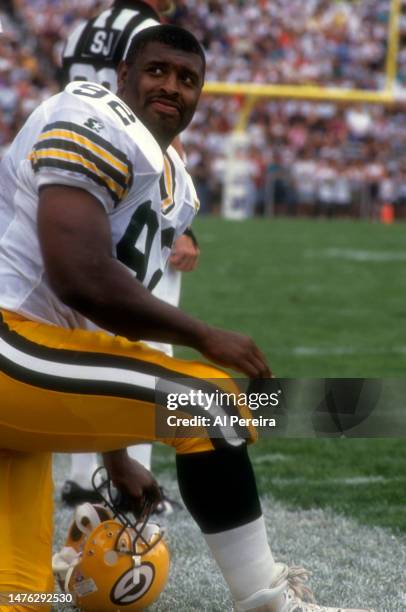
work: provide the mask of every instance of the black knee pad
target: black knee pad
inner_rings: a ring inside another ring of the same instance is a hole
[[[182,497],[187,508],[201,529],[205,533],[215,533],[235,528],[254,520],[262,514],[254,474],[245,443],[237,447],[229,447],[206,452],[187,454],[178,454],[176,458],[179,484]]]

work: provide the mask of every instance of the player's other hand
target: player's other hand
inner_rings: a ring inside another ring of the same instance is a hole
[[[194,242],[190,236],[183,234],[177,238],[173,247],[169,260],[170,264],[177,270],[184,272],[193,271],[197,266],[198,260],[200,253],[200,249]]]
[[[160,490],[157,482],[150,472],[135,460],[129,457],[125,449],[103,453],[104,464],[114,485],[125,499],[126,504],[129,508],[136,516],[141,518],[147,504],[154,508],[161,498]]]
[[[205,357],[220,365],[234,369],[242,372],[251,378],[272,378],[272,373],[263,354],[251,338],[240,333],[209,327],[203,337],[199,349]]]

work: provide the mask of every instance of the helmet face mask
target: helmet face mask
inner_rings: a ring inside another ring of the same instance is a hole
[[[98,612],[110,612],[124,609],[129,611],[142,610],[149,606],[157,599],[164,588],[168,579],[170,556],[159,525],[148,522],[149,513],[141,521],[133,520],[117,510],[110,496],[106,501],[107,508],[101,504],[83,504],[76,509],[75,518],[68,532],[68,536],[64,548],[53,557],[54,572],[65,591],[74,595],[76,605],[82,610]]]

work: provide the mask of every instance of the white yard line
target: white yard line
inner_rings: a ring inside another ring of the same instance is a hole
[[[345,485],[352,486],[357,486],[368,485],[377,483],[382,484],[388,482],[404,482],[406,485],[406,476],[402,477],[402,476],[388,478],[381,476],[358,476],[360,477],[348,478],[329,478],[328,483],[329,485],[333,484],[339,486]],[[312,485],[319,485],[325,483],[326,479],[312,479],[299,477],[287,478],[281,478],[277,477],[270,480],[277,485],[284,485],[291,486],[307,484]]]
[[[324,257],[336,259],[360,262],[376,262],[380,263],[398,261],[406,261],[406,251],[379,251],[343,248],[333,247],[329,248],[317,250],[315,249],[308,249],[304,251],[304,256],[310,258],[315,258],[319,259]]]
[[[406,346],[400,346],[383,349],[367,347],[366,348],[351,346],[297,346],[282,351],[275,348],[275,352],[287,354],[291,354],[295,356],[305,357],[320,356],[330,356],[353,355],[363,355],[406,354]]]

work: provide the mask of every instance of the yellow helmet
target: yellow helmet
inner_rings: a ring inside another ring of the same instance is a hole
[[[69,530],[65,545],[61,551],[53,556],[53,569],[62,587],[66,591],[74,595],[76,605],[83,611],[104,612],[134,611],[143,610],[152,604],[159,596],[166,584],[169,572],[170,554],[159,525],[148,522],[148,516],[142,521],[130,521],[127,516],[117,511],[116,515],[100,504],[87,504],[80,505],[76,510],[75,518]]]

